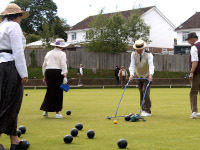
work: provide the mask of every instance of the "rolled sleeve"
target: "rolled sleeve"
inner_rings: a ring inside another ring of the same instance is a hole
[[[130,75],[130,76],[133,75],[134,77],[135,69],[135,65],[134,52],[131,54],[131,61],[129,69]]]
[[[28,77],[27,66],[26,67],[26,62],[24,54],[23,42],[22,38],[23,40],[23,35],[20,25],[16,23],[17,24],[13,24],[11,30],[8,32],[10,32],[10,36],[11,46],[13,52],[13,56],[15,63],[16,68],[21,78]]]
[[[196,46],[192,46],[191,49],[191,53],[190,51],[191,55],[191,62],[198,61],[199,61],[198,54],[198,50]]]
[[[155,68],[153,62],[153,55],[150,53],[149,52],[148,57],[149,70],[149,74],[153,74],[152,75],[154,74],[154,70]]]

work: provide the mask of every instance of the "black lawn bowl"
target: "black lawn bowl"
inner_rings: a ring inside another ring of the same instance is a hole
[[[78,135],[78,129],[74,128],[71,130],[71,134],[74,138],[75,137]]]
[[[70,109],[69,111],[68,109],[66,112],[67,115],[70,115],[71,113]]]
[[[125,118],[126,121],[130,121],[130,115],[126,115]]]
[[[92,130],[88,130],[87,134],[88,138],[92,139],[93,137],[94,139],[95,134],[96,133]]]
[[[19,144],[20,148],[20,150],[26,150],[30,147],[30,143],[26,140],[21,140]]]
[[[77,130],[82,130],[83,126],[81,123],[79,123],[75,125],[75,128],[79,129]]]
[[[18,137],[20,137],[22,133],[21,130],[17,129],[17,133]]]
[[[21,126],[17,129],[21,130],[21,133],[24,134],[25,134],[26,130],[26,127],[25,126]]]
[[[27,96],[28,96],[28,94],[24,94]]]
[[[121,148],[126,148],[128,143],[127,142],[125,139],[120,139],[117,144],[118,144],[118,147]]]
[[[63,139],[65,143],[71,143],[73,140],[73,136],[71,135],[65,135]]]

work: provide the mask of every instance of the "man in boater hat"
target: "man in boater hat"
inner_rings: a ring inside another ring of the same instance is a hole
[[[132,81],[134,77],[139,78],[148,78],[148,80],[146,79],[142,79],[136,80],[140,93],[140,105],[142,105],[142,102],[146,87],[149,82],[153,80],[154,68],[153,60],[153,56],[149,51],[145,49],[146,45],[146,43],[142,40],[137,40],[133,46],[133,47],[135,50],[136,51],[132,52],[131,59],[131,63],[129,69],[130,73],[130,77],[129,80]],[[151,82],[150,84],[145,95],[145,99],[143,104],[141,116],[151,116],[151,105],[150,94]]]

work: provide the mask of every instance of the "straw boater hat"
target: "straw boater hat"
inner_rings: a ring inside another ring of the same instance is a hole
[[[136,43],[133,45],[134,50],[135,49],[136,50],[140,50],[145,48],[146,47],[146,43],[142,40],[138,40],[134,42]]]
[[[14,14],[22,13],[22,19],[24,19],[29,17],[29,13],[26,11],[22,11],[20,7],[14,3],[9,3],[11,4],[8,4],[6,8],[0,15],[2,16]]]
[[[186,40],[190,39],[191,38],[198,38],[198,37],[195,32],[191,32],[187,34],[189,35],[188,36]]]
[[[65,42],[65,40],[60,38],[58,39],[56,39],[56,41],[51,43],[50,45],[52,46],[59,47],[63,47],[63,48],[68,46],[69,44]]]

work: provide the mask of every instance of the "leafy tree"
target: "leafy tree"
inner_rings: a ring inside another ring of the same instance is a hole
[[[105,51],[106,47],[106,41],[105,26],[107,26],[108,22],[108,17],[104,15],[103,14],[103,8],[98,15],[90,22],[88,26],[90,27],[90,31],[89,29],[86,33],[86,42],[85,46],[91,51],[97,52],[104,51]]]
[[[106,37],[106,47],[105,52],[115,53],[126,52],[128,48],[128,39],[126,26],[124,25],[126,22],[125,17],[123,16],[119,13],[114,13],[109,19],[109,21],[106,27],[106,33],[105,31]]]
[[[49,44],[56,38],[54,30],[54,25],[50,26],[49,26],[47,22],[45,22],[42,27],[43,31],[40,31],[39,34],[42,39],[45,46],[49,48],[50,47]]]
[[[52,26],[54,30],[55,36],[58,37],[65,39],[66,42],[67,39],[67,35],[64,31],[70,27],[67,23],[67,20],[62,18],[56,17],[55,17],[53,21]]]
[[[144,21],[141,16],[142,16],[142,13],[140,8],[138,9],[133,9],[132,13],[131,14],[128,18],[126,24],[127,32],[129,37],[132,41],[133,42],[134,42],[139,39],[141,39],[147,42],[147,43],[152,42],[149,39],[150,30],[150,26],[147,25]]]
[[[26,42],[29,43],[30,43],[40,40],[40,37],[37,35],[33,34],[29,34],[27,37]]]
[[[24,32],[29,33],[36,33],[37,31],[41,31],[42,29],[43,23],[44,25],[44,20],[48,22],[48,24],[51,24],[56,16],[57,14],[57,5],[52,1],[54,0],[14,0],[13,2],[17,4],[21,7],[21,9],[25,11],[29,11],[30,16],[29,17],[29,18],[22,20],[21,25]]]
[[[70,27],[69,26],[66,19],[60,18],[57,15],[57,7],[53,0],[14,0],[13,2],[17,4],[25,11],[29,11],[29,15],[30,14],[29,18],[22,20],[21,25],[23,31],[29,34],[33,34],[41,36],[41,38],[43,38],[46,43],[49,43],[51,38],[52,39],[58,37],[62,38],[66,40],[67,39],[67,35],[65,32],[66,29]]]
[[[113,14],[109,17],[103,14],[103,8],[98,15],[90,22],[89,27],[90,28],[86,35],[87,39],[88,39],[85,45],[90,51],[99,52],[119,53],[124,52],[128,49],[128,43],[130,40],[134,42],[134,41],[138,39],[142,39],[147,42],[150,42],[149,38],[150,28],[144,21],[141,16],[142,16],[141,10],[139,9],[134,9],[128,18],[125,18],[122,14],[118,13]]]

